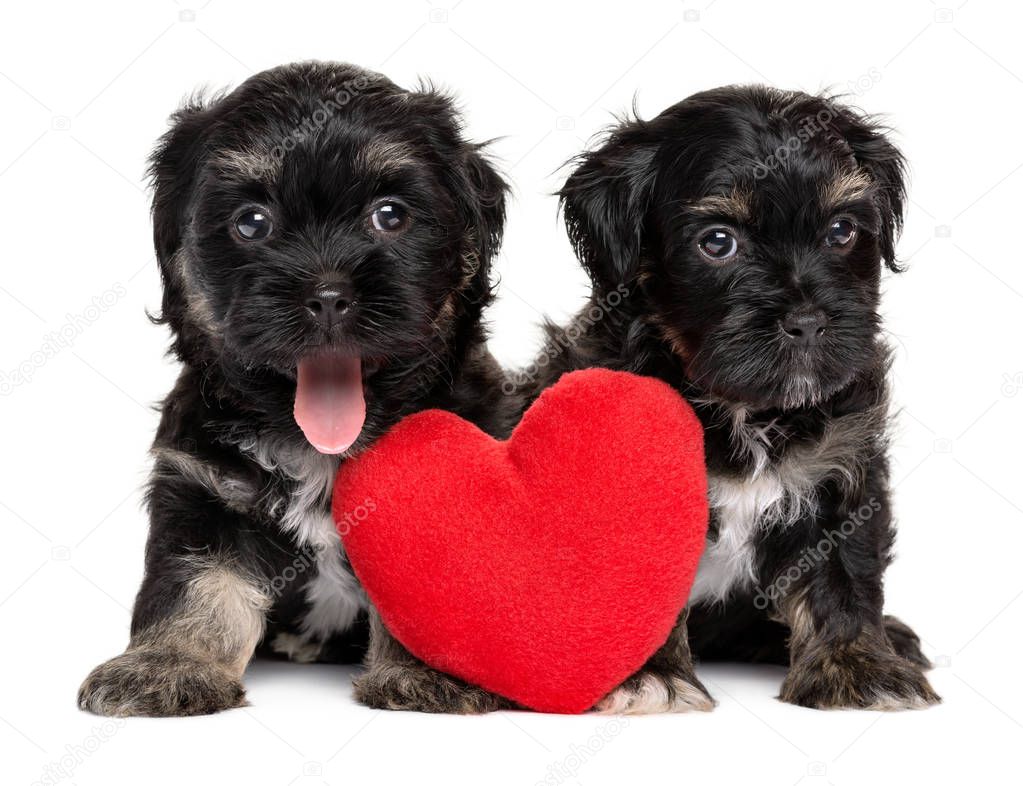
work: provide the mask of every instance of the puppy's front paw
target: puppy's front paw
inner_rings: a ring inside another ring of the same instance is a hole
[[[630,678],[600,701],[594,708],[597,712],[605,714],[638,714],[675,713],[691,711],[709,711],[714,708],[715,702],[700,682],[693,676],[686,676],[680,673],[643,670]]]
[[[241,683],[220,666],[166,651],[141,649],[128,651],[102,664],[92,671],[83,683],[78,693],[78,707],[98,715],[121,717],[138,716],[156,717],[202,715],[245,705],[245,694]]]
[[[376,664],[368,672],[354,681],[355,695],[358,701],[368,706],[380,709],[459,714],[480,714],[512,707],[510,702],[475,686],[469,685],[429,667],[417,665]]]
[[[893,710],[922,709],[942,701],[930,686],[921,666],[889,651],[868,651],[853,647],[820,651],[810,656],[799,659],[791,668],[783,684],[779,698],[783,701],[801,706],[820,709],[854,708],[889,711]]]
[[[932,664],[922,650],[919,636],[905,623],[896,617],[888,615],[884,617],[885,632],[894,649],[897,654],[926,670],[932,668]]]

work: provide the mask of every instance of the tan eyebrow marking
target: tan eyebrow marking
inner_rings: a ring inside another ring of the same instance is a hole
[[[873,187],[873,182],[869,175],[861,169],[850,172],[846,172],[838,176],[825,185],[822,191],[822,203],[828,209],[835,209],[847,202],[863,197]]]
[[[371,141],[359,151],[357,161],[362,168],[376,174],[382,174],[392,172],[414,162],[413,152],[406,142],[397,140],[380,139]]]
[[[739,222],[748,221],[751,214],[750,199],[748,194],[738,191],[734,191],[729,195],[725,196],[719,195],[712,195],[701,198],[688,204],[688,209],[696,214],[719,215],[729,217]]]
[[[222,172],[241,176],[246,178],[265,182],[275,179],[280,170],[281,158],[268,150],[257,149],[233,150],[223,151],[214,157],[213,164]]]

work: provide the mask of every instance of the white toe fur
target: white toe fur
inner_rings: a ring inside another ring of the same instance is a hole
[[[711,711],[715,702],[705,693],[687,681],[676,677],[670,678],[670,688],[663,678],[657,675],[647,673],[640,676],[638,683],[630,680],[628,684],[620,686],[599,702],[595,709],[602,714],[625,714],[632,715],[670,713],[693,711]]]

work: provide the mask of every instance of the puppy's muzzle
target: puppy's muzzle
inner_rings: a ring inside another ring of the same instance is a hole
[[[792,344],[800,348],[809,349],[815,347],[822,339],[827,329],[828,319],[825,313],[819,309],[807,309],[803,308],[789,313],[781,322],[782,331]]]
[[[311,290],[305,301],[306,309],[313,319],[323,328],[329,331],[347,314],[354,304],[354,294],[350,284],[340,281],[320,282]]]

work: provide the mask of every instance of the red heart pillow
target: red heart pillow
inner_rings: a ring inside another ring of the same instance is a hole
[[[594,368],[569,374],[541,395],[507,441],[497,441],[454,414],[432,409],[404,419],[357,460],[344,462],[335,487],[333,510],[350,562],[390,632],[427,664],[539,711],[574,713],[585,711],[641,666],[665,641],[686,601],[704,544],[708,515],[702,429],[693,411],[675,391],[658,380]]]

